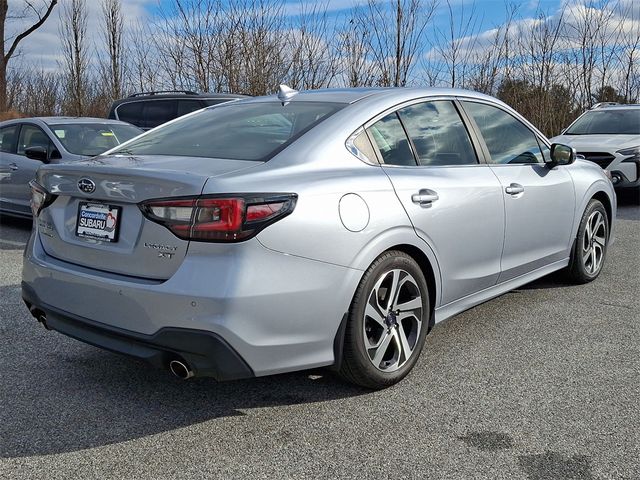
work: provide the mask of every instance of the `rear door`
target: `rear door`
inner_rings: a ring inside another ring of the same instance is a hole
[[[523,122],[497,106],[475,101],[463,101],[463,107],[476,124],[485,144],[487,161],[500,182],[504,199],[506,215],[505,243],[501,264],[500,282],[506,281],[567,257],[569,253],[575,206],[575,199],[572,179],[565,167],[560,166],[550,169],[544,164],[544,156],[549,154],[549,149],[542,139]]]
[[[454,102],[450,98],[410,104],[368,125],[367,131],[377,151],[384,170],[392,181],[398,197],[409,216],[418,235],[435,250],[442,276],[442,305],[496,284],[499,274],[504,232],[504,206],[499,182],[488,166],[479,163],[473,143]]]

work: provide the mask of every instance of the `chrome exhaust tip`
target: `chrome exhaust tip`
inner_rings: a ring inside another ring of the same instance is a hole
[[[50,330],[51,330],[47,323],[47,318],[45,313],[41,311],[34,311],[32,313],[39,323],[41,323],[45,329]]]
[[[169,368],[172,374],[177,377],[183,380],[186,380],[194,376],[194,372],[188,367],[188,365],[179,360],[173,360],[169,362]]]

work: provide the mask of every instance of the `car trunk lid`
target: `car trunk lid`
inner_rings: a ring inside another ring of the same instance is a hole
[[[189,242],[178,238],[166,228],[145,218],[137,204],[150,199],[199,196],[208,178],[227,174],[255,166],[260,163],[253,161],[156,156],[152,157],[99,157],[91,161],[45,166],[38,171],[37,181],[50,193],[56,195],[55,201],[40,212],[37,223],[43,248],[50,255],[61,260],[102,271],[149,279],[167,279],[177,270],[186,255]]]

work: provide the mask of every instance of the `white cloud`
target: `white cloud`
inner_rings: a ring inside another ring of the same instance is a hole
[[[65,4],[72,0],[59,0],[51,15],[43,25],[19,44],[17,56],[10,61],[9,68],[26,67],[42,68],[46,70],[56,70],[62,57],[62,47],[59,33],[61,21],[60,15]],[[87,33],[91,50],[102,45],[102,17],[100,0],[85,0],[88,14]],[[7,37],[12,38],[18,33],[32,25],[37,19],[32,10],[25,18],[14,18],[22,15],[25,10],[25,0],[9,0],[9,14],[13,17],[7,24]],[[148,7],[155,4],[157,0],[122,0],[122,11],[125,25],[134,23],[140,20],[144,20],[150,17]],[[33,3],[44,11],[47,2],[43,0],[37,0]],[[8,44],[5,48],[9,48]]]

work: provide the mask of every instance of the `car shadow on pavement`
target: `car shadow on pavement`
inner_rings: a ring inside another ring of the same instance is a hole
[[[244,409],[313,403],[367,394],[367,390],[347,384],[326,369],[219,383],[209,378],[195,378],[185,381],[173,377],[169,372],[154,368],[141,361],[101,350],[68,338],[56,332],[48,332],[25,312],[23,316],[17,301],[10,306],[14,313],[0,322],[0,333],[4,336],[0,357],[0,458],[9,458],[64,453],[136,439],[224,417],[243,416]],[[17,285],[0,288],[13,297],[19,290]]]

